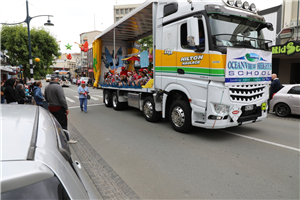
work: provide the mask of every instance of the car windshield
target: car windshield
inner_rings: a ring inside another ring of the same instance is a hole
[[[213,41],[215,46],[229,46],[249,48],[268,50],[268,43],[271,43],[271,41],[265,40],[263,33],[261,29],[261,23],[259,22],[248,20],[244,18],[220,15],[216,14],[213,14],[209,16]]]

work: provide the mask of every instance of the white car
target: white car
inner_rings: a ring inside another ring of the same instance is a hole
[[[0,110],[2,110],[1,121],[1,155],[0,159],[1,173],[1,199],[99,199],[99,194],[91,184],[85,173],[86,173],[68,142],[70,136],[68,131],[64,130],[53,116],[43,108],[35,105],[16,105],[0,104]]]
[[[83,81],[85,81],[86,85],[88,83],[89,77],[81,77],[80,79],[80,83]]]

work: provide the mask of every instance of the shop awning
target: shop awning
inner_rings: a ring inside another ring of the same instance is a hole
[[[153,2],[158,2],[154,0],[150,0],[145,2],[125,16],[117,22],[102,32],[102,33],[95,37],[95,40],[99,38],[100,38],[104,41],[113,41],[114,37],[114,31],[115,33],[115,42],[134,41],[136,41],[147,36],[152,35],[152,6]]]
[[[0,66],[0,70],[2,71],[9,72],[13,72],[14,70],[5,66]]]

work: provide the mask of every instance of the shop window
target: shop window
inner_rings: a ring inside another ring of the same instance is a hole
[[[121,9],[121,14],[124,14],[124,9]]]
[[[128,9],[125,9],[125,14],[128,14]]]
[[[116,14],[119,14],[119,9],[116,9]]]

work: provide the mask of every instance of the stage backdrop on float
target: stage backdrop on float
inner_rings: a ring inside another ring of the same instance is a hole
[[[225,86],[232,85],[238,85],[259,84],[263,84],[271,82],[272,66],[272,52],[252,49],[236,48],[227,48],[227,57],[225,73]]]

